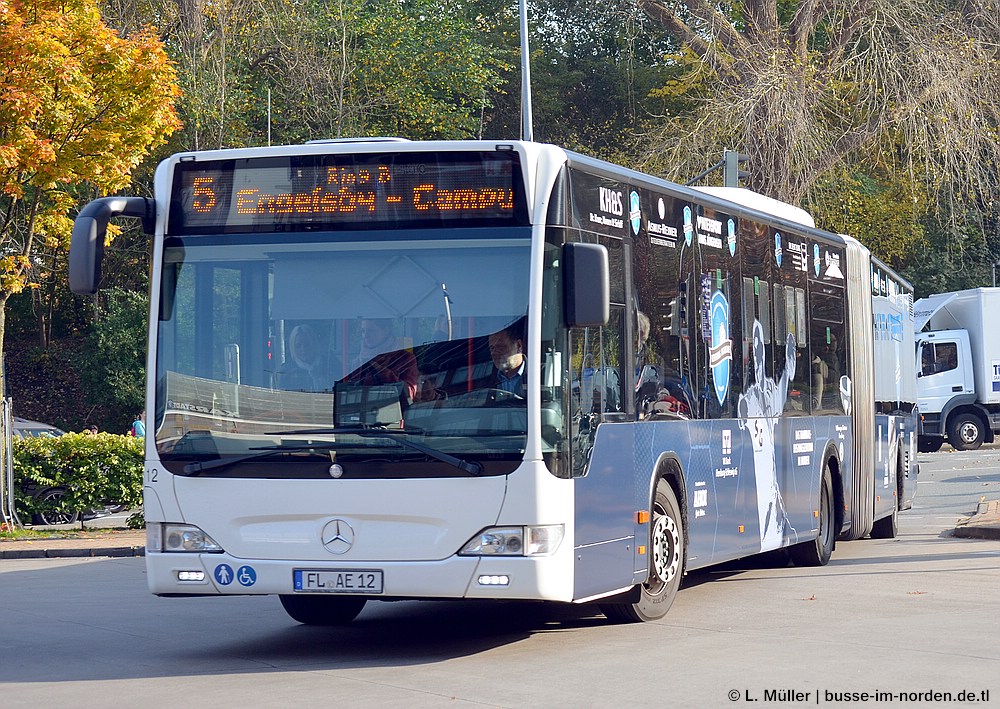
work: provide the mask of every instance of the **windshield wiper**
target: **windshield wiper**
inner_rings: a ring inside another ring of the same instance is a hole
[[[342,427],[335,428],[272,432],[276,435],[331,434],[352,434],[367,438],[379,438],[392,441],[403,446],[422,453],[436,460],[453,466],[473,476],[481,474],[483,470],[482,464],[476,461],[467,461],[439,450],[399,437],[398,434],[407,434],[408,432],[381,428]],[[191,463],[184,466],[184,473],[193,476],[206,471],[266,458],[281,452],[315,450],[332,450],[338,448],[342,443],[330,443],[274,446],[250,449],[263,451],[233,458]]]
[[[300,435],[313,434],[321,435],[328,434],[352,434],[372,438],[383,438],[420,452],[442,462],[449,464],[474,476],[479,475],[483,470],[482,464],[476,461],[467,461],[463,459],[399,436],[413,434],[413,431],[386,428],[364,424],[356,427],[344,427],[303,429],[288,431],[268,432],[268,434]]]
[[[259,450],[263,452],[247,454],[233,458],[224,458],[203,462],[194,462],[186,464],[183,469],[184,473],[190,476],[195,476],[206,471],[227,467],[241,463],[262,459],[284,452],[290,452],[314,450],[330,450],[338,444],[310,444],[308,445],[282,446],[273,446],[258,448],[251,448],[251,450]]]

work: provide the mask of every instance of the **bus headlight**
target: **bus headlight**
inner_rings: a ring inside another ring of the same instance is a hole
[[[160,529],[161,551],[166,552],[195,553],[222,553],[223,549],[218,543],[198,527],[191,525],[164,523],[158,525]]]
[[[465,544],[458,555],[475,556],[545,556],[553,554],[558,548],[564,536],[564,525],[534,525],[536,526],[493,527],[483,530]]]

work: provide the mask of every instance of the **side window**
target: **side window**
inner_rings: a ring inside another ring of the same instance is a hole
[[[692,249],[685,245],[682,226],[692,210],[674,199],[663,199],[665,219],[676,226],[673,238],[645,235],[636,238],[633,245],[634,309],[631,314],[635,336],[635,360],[629,376],[629,384],[635,398],[635,414],[638,419],[671,418],[690,418],[697,414],[697,400],[693,392],[693,341],[701,331],[699,301],[693,269]]]
[[[796,235],[782,234],[781,238],[782,250],[782,264],[774,271],[774,283],[772,288],[775,316],[773,324],[775,335],[772,351],[775,381],[788,380],[788,387],[783,410],[791,415],[808,413],[811,405],[812,383],[809,362],[806,291],[808,262],[807,242]],[[786,372],[794,360],[794,373],[789,378]]]
[[[810,328],[810,366],[812,410],[817,413],[843,413],[840,379],[845,370],[846,350],[844,346],[844,290],[831,286],[817,286],[810,296],[811,313]]]
[[[953,370],[957,368],[958,364],[958,352],[957,343],[948,342],[946,343],[936,343],[934,346],[934,352],[933,373],[939,373]]]
[[[604,420],[618,418],[625,409],[623,397],[626,390],[623,385],[625,328],[625,273],[624,254],[621,240],[580,231],[567,234],[567,239],[600,244],[608,249],[610,284],[610,315],[608,324],[604,327],[572,329],[569,334],[568,351],[565,356],[569,364],[569,416],[568,433],[572,476],[584,475],[592,450],[598,425]]]

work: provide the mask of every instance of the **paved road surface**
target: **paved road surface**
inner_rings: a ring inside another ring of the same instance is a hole
[[[925,693],[971,691],[983,706],[1000,705],[1000,541],[953,538],[947,534],[959,517],[972,513],[981,493],[1000,496],[1000,456],[993,450],[975,454],[939,453],[927,456],[916,508],[901,515],[899,538],[840,543],[830,565],[819,569],[774,568],[733,565],[691,577],[664,621],[643,625],[611,625],[591,607],[445,602],[372,604],[346,629],[307,628],[289,621],[274,598],[157,599],[146,593],[142,558],[0,560],[0,707],[101,706],[111,702],[148,707],[469,707],[776,706],[963,706]],[[893,692],[893,701],[860,698],[864,692]]]

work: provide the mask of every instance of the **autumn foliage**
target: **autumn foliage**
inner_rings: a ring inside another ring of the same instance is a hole
[[[125,38],[104,24],[94,0],[0,0],[0,349],[2,353],[4,310],[8,298],[32,284],[33,258],[40,244],[52,249],[65,249],[72,229],[71,211],[82,194],[116,192],[129,184],[131,172],[147,154],[180,126],[174,107],[179,93],[175,72],[156,34],[150,29]]]

